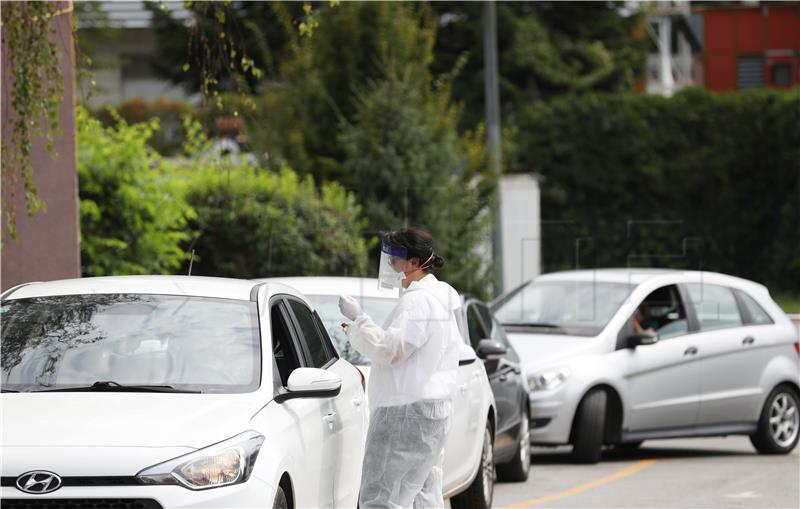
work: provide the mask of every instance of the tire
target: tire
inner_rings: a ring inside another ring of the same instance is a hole
[[[792,451],[796,446],[800,437],[800,399],[795,391],[789,385],[778,385],[769,395],[766,400],[760,416],[756,433],[750,436],[751,442],[760,454],[786,454]]]
[[[605,422],[607,395],[603,390],[596,389],[589,392],[582,401],[577,411],[573,437],[573,450],[572,454],[573,460],[579,463],[593,464],[599,462],[603,441]]]
[[[288,502],[284,490],[279,486],[276,493],[275,499],[273,505],[273,509],[289,509]]]
[[[478,471],[473,481],[467,489],[463,492],[450,499],[450,504],[452,509],[490,509],[492,505],[495,472],[494,468],[492,431],[490,423],[487,422],[487,427],[485,431],[482,452]]]
[[[530,430],[529,415],[527,409],[524,409],[520,426],[520,431],[518,439],[518,445],[513,458],[510,462],[503,464],[497,466],[497,477],[499,481],[510,482],[524,482],[528,480],[531,461]]]

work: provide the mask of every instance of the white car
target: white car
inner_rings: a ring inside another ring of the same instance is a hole
[[[280,284],[228,279],[175,276],[128,276],[79,279],[22,285],[6,292],[2,298],[2,409],[0,453],[2,457],[2,508],[29,507],[136,507],[149,509],[195,507],[356,507],[359,487],[367,416],[364,378],[354,366],[339,357],[308,301],[294,289]]]
[[[454,417],[445,447],[443,494],[453,508],[484,508],[491,507],[495,474],[493,460],[493,445],[497,414],[492,390],[482,362],[478,360],[473,349],[464,342],[462,346],[458,374],[458,386],[454,408]],[[349,321],[341,315],[338,306],[339,295],[346,294],[358,298],[364,311],[379,324],[383,323],[397,303],[399,295],[398,291],[379,290],[378,279],[342,277],[285,277],[260,280],[267,282],[280,282],[295,288],[304,294],[313,303],[335,344],[340,349],[342,356],[358,366],[368,377],[369,362],[349,345],[341,325]],[[466,331],[465,324],[459,323],[461,330]]]
[[[493,306],[497,318],[503,323],[529,377],[532,443],[545,445],[572,444],[575,458],[583,462],[598,462],[603,444],[630,449],[649,439],[696,436],[749,435],[755,448],[761,453],[788,453],[797,445],[800,434],[800,340],[793,326],[762,285],[735,277],[709,272],[650,269],[603,269],[550,273],[537,278],[499,299]]]

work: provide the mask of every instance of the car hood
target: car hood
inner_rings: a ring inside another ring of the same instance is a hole
[[[250,429],[250,418],[272,399],[260,391],[243,394],[206,394],[61,392],[57,393],[4,393],[0,399],[2,410],[0,438],[3,447],[28,446],[73,447],[87,446],[102,447],[179,447],[202,448]]]
[[[576,357],[597,352],[601,347],[596,338],[577,336],[556,335],[552,334],[520,333],[507,332],[507,336],[520,358],[524,371],[528,374],[533,373],[543,368],[552,367],[560,363]]]

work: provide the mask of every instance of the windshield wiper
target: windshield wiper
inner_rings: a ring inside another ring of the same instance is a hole
[[[0,391],[0,392],[5,393],[17,393],[21,391],[10,389],[2,388]]]
[[[200,393],[202,391],[178,389],[169,385],[123,385],[113,381],[98,381],[89,386],[78,386],[54,389],[46,389],[31,392],[153,392],[176,393]]]

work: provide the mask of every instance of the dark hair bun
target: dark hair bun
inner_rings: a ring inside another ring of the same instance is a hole
[[[437,269],[443,267],[445,264],[445,259],[441,256],[437,254],[433,254],[433,259],[430,265],[432,268],[436,268]]]

